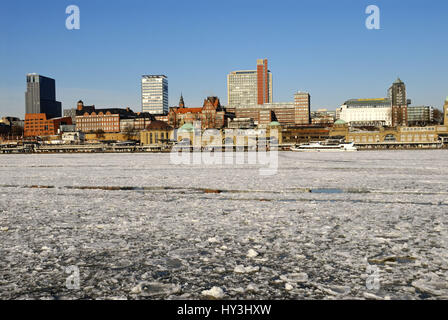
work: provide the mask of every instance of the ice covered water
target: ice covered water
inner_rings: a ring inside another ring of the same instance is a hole
[[[0,161],[0,299],[39,299],[203,299],[210,290],[220,293],[213,298],[244,299],[448,299],[448,151],[382,151],[332,154],[318,153],[279,153],[279,170],[275,176],[260,176],[257,166],[184,166],[170,164],[169,154],[111,154],[1,155]],[[69,289],[66,285],[68,266],[79,268],[79,289]],[[373,289],[367,283],[378,283],[379,289]]]

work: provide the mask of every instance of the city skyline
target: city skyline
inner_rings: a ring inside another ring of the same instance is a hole
[[[154,23],[163,22],[165,29],[162,37],[159,26],[155,30],[144,27],[143,14],[148,7],[147,3],[136,1],[134,7],[118,1],[105,7],[97,3],[78,1],[81,12],[81,29],[70,31],[64,27],[66,2],[55,4],[46,0],[38,4],[19,2],[1,4],[2,12],[12,12],[0,22],[0,33],[6,44],[1,56],[3,76],[0,80],[0,113],[23,118],[25,101],[23,80],[27,73],[36,72],[57,80],[58,99],[64,109],[75,107],[78,100],[83,99],[102,107],[129,107],[138,111],[141,105],[140,78],[142,74],[166,74],[170,80],[169,106],[176,105],[182,92],[187,106],[198,107],[206,96],[217,96],[227,105],[226,75],[233,70],[252,69],[254,60],[263,57],[269,59],[269,69],[275,74],[273,102],[286,101],[298,90],[310,92],[313,97],[312,111],[323,107],[333,110],[350,98],[383,96],[384,87],[399,76],[406,82],[414,105],[431,105],[441,108],[448,89],[444,80],[448,67],[444,62],[447,45],[442,39],[446,31],[443,14],[448,5],[444,3],[435,3],[428,7],[421,1],[408,1],[405,11],[400,4],[375,1],[381,10],[381,30],[367,30],[364,25],[367,16],[364,12],[368,2],[353,3],[346,1],[344,6],[325,1],[313,3],[297,3],[290,1],[281,1],[269,7],[265,5],[254,6],[254,1],[206,4],[202,1],[193,1],[189,7],[181,3],[152,4],[148,18]],[[200,18],[212,14],[215,20],[209,28],[203,28]],[[271,23],[256,23],[255,14],[273,18]],[[40,27],[29,32],[34,22],[33,17],[42,22]],[[170,7],[166,17],[157,16]],[[232,16],[232,25],[227,24],[225,19]],[[147,37],[148,41],[141,44],[140,37]],[[111,23],[118,18],[123,24]],[[253,28],[242,28],[253,23]],[[113,77],[113,83],[104,80]]]

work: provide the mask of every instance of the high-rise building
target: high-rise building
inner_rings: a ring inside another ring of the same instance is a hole
[[[267,103],[272,102],[270,91],[271,86],[272,88],[272,83],[270,83],[270,80],[268,66],[268,59],[258,59],[257,62],[257,104],[260,105]]]
[[[398,78],[389,89],[388,96],[392,103],[392,126],[407,126],[408,124],[407,107],[408,109],[408,101],[406,97],[406,87],[404,83]]]
[[[243,106],[256,105],[257,103],[257,72],[252,70],[241,70],[232,72],[227,76],[228,102],[228,107],[232,107],[234,108]]]
[[[147,112],[151,114],[167,114],[169,110],[168,103],[168,81],[166,75],[143,75],[141,81],[142,103],[142,111]]]
[[[259,59],[257,62],[257,70],[243,70],[230,72],[227,77],[228,101],[228,107],[232,108],[245,107],[255,105],[261,105],[265,103],[272,103],[273,99],[273,84],[272,75],[268,68],[268,63],[267,59]]]
[[[309,93],[305,92],[298,92],[294,95],[295,113],[295,120],[297,125],[306,125],[311,123],[311,113],[310,109],[311,103],[311,98]]]
[[[61,117],[62,111],[62,107],[60,102],[56,101],[56,94],[55,81],[56,80],[33,73],[26,76],[27,82],[27,90],[25,94],[26,108],[25,114],[46,114],[48,119],[52,118]]]

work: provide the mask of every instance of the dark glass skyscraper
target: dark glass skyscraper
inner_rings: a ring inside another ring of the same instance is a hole
[[[55,80],[53,79],[35,74],[27,74],[27,90],[25,94],[26,108],[26,114],[46,113],[47,118],[52,118],[61,117],[62,113],[62,107],[60,102],[56,101],[56,97]]]

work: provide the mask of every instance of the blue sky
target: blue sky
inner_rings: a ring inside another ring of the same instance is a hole
[[[33,71],[56,79],[57,97],[63,104],[63,108],[73,108],[78,100],[101,107],[130,107],[140,112],[140,77],[144,74],[164,74],[168,76],[170,106],[177,104],[181,91],[188,107],[199,107],[207,95],[217,95],[223,104],[227,103],[226,75],[232,70],[255,69],[257,58],[267,58],[274,77],[274,102],[292,101],[293,93],[298,90],[311,92],[313,109],[325,107],[333,110],[349,98],[383,97],[391,83],[399,76],[407,85],[408,93],[414,105],[428,104],[440,107],[448,93],[448,22],[446,18],[448,2],[444,0],[337,0],[277,1],[228,0],[224,1],[204,0],[175,1],[171,0],[72,0],[0,1],[0,115],[24,116],[25,75]],[[81,30],[68,31],[65,27],[65,8],[72,4],[78,5],[81,12]],[[373,3],[381,9],[381,30],[367,30],[365,8]]]

